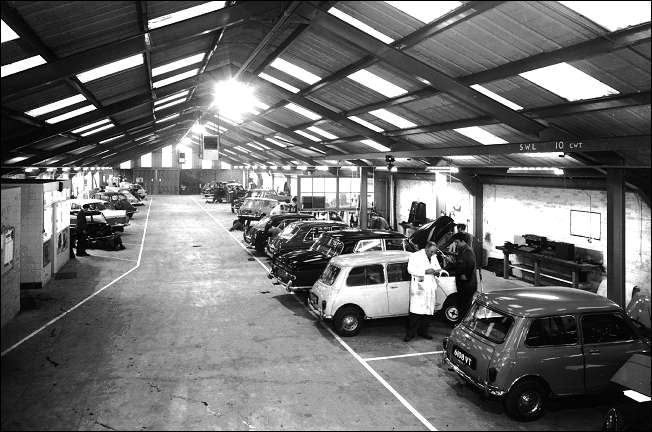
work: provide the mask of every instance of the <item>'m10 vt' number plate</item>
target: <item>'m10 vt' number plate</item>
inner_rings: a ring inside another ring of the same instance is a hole
[[[475,370],[476,366],[476,362],[475,358],[457,347],[453,347],[452,354],[455,359],[460,363],[474,370]]]

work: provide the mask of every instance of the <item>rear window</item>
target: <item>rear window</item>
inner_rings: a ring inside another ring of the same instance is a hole
[[[326,285],[330,286],[334,283],[341,270],[340,268],[332,264],[329,264],[320,277],[320,281]]]
[[[393,239],[387,239],[385,240],[386,250],[409,250],[407,239],[395,238]]]
[[[352,268],[347,279],[347,285],[352,287],[356,286],[375,285],[384,283],[384,274],[382,265],[370,265],[366,266]]]
[[[478,303],[474,303],[470,311],[464,319],[463,323],[471,330],[478,335],[491,341],[497,343],[502,343],[507,335],[513,323],[513,318],[505,314],[490,309],[483,305]]]

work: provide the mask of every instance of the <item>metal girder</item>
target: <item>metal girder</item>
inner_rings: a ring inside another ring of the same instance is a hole
[[[344,156],[333,154],[327,154],[323,159],[341,160],[346,158],[351,159],[383,159],[387,154],[396,157],[413,157],[435,156],[442,157],[456,155],[499,155],[550,152],[563,152],[567,153],[603,151],[625,151],[629,149],[639,149],[643,148],[651,149],[650,135],[639,135],[636,136],[577,139],[570,141],[562,140],[486,145],[481,145],[435,148],[423,150],[416,150],[393,152],[381,152],[358,154],[351,154]]]
[[[313,25],[328,31],[334,36],[358,47],[380,58],[386,63],[411,76],[423,78],[430,82],[432,86],[455,97],[461,101],[482,111],[524,133],[535,136],[539,136],[546,126],[526,117],[477,91],[429,65],[413,57],[390,46],[347,23],[327,13],[322,13],[321,17],[314,21]]]
[[[151,59],[151,40],[147,33],[147,24],[149,17],[147,9],[147,1],[136,2],[136,7],[139,27],[141,32],[145,33],[144,37],[145,49],[143,53],[144,57],[144,65],[146,74],[145,83],[151,95],[153,89],[153,85]],[[152,120],[154,120],[154,108],[153,97],[150,103],[150,108]]]
[[[482,184],[504,185],[515,186],[540,187],[559,188],[579,189],[602,190],[606,190],[606,181],[603,179],[590,178],[592,179],[581,179],[583,178],[574,179],[551,177],[521,177],[510,175],[502,176],[479,176],[478,179]]]
[[[274,150],[291,158],[302,161],[306,162],[307,161],[306,165],[318,165],[315,161],[310,158],[296,153],[291,150],[285,148],[281,149],[274,148]],[[247,140],[250,140],[264,145],[268,147],[270,143],[260,139],[258,136],[251,133],[241,128],[239,129],[229,129],[229,131],[234,131],[235,134],[243,137]]]

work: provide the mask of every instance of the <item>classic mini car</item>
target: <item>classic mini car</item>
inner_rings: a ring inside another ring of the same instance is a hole
[[[124,194],[118,192],[104,191],[97,191],[92,193],[92,198],[98,199],[104,201],[114,204],[115,209],[121,210],[125,210],[129,218],[133,217],[133,215],[137,210],[128,200]]]
[[[241,197],[235,198],[231,201],[231,210],[233,214],[240,208],[246,198],[267,198],[274,199],[280,202],[290,202],[290,198],[288,195],[280,194],[276,193],[276,191],[269,189],[252,189],[245,192]]]
[[[117,231],[124,231],[124,227],[129,225],[129,220],[125,210],[117,210],[113,208],[112,203],[103,201],[98,199],[71,199],[70,224],[72,225],[76,225],[76,215],[82,207],[87,211],[90,210],[101,212],[110,226]]]
[[[350,255],[340,255],[331,259],[328,265],[312,288],[309,293],[309,305],[322,319],[331,320],[335,331],[342,336],[353,336],[359,332],[365,319],[374,319],[408,315],[409,309],[411,276],[407,270],[408,263],[411,253],[398,250],[368,252]],[[435,310],[439,310],[446,305],[451,295],[455,293],[454,289],[438,286],[437,290]]]
[[[635,353],[650,353],[649,333],[641,333],[622,308],[615,303],[601,296],[574,288],[556,287],[537,287],[493,291],[479,294],[461,322],[443,342],[446,361],[459,376],[493,396],[502,397],[506,412],[517,420],[532,420],[543,414],[547,397],[600,392],[615,390],[610,382],[611,376]]]
[[[241,222],[256,220],[260,220],[263,216],[269,215],[270,211],[278,204],[278,200],[267,198],[247,198],[237,212],[238,218]]]
[[[265,248],[267,241],[272,235],[273,232],[277,230],[280,232],[286,225],[292,222],[306,220],[310,220],[314,219],[311,214],[303,213],[288,213],[284,214],[267,216],[257,222],[244,231],[243,235],[245,243],[254,248],[260,253],[264,253]]]
[[[111,226],[107,222],[101,212],[97,211],[90,211],[86,213],[87,227],[86,225],[87,237],[87,248],[95,248],[115,250],[124,249],[121,238],[119,233],[115,232]],[[76,227],[76,219],[75,224],[71,223],[70,229],[71,233],[71,238],[76,239],[77,232]]]
[[[266,254],[273,259],[277,256],[293,250],[304,250],[309,248],[319,237],[323,233],[329,231],[345,229],[347,226],[344,222],[334,221],[300,221],[289,224],[274,238],[269,240],[265,250]]]
[[[398,232],[379,230],[365,230],[351,228],[342,230],[326,232],[314,242],[308,250],[297,250],[278,255],[272,264],[269,278],[276,278],[289,291],[305,290],[310,289],[322,273],[331,258],[338,255],[375,251],[392,250],[413,251],[413,247],[408,242],[406,237]]]

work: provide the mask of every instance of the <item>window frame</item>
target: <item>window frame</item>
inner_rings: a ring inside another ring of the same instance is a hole
[[[385,263],[385,266],[384,264],[386,275],[386,279],[388,284],[393,283],[398,283],[411,282],[411,276],[409,272],[407,270],[408,263],[407,261],[403,262],[398,261],[400,262],[395,262]],[[403,279],[396,281],[391,281],[389,277],[390,274],[389,267],[393,265],[399,265],[404,266],[404,269],[402,269],[402,276],[407,273],[407,279]]]
[[[366,242],[372,242],[377,241],[378,243],[379,249],[365,249],[364,252],[377,251],[385,251],[384,247],[383,240],[378,238],[373,238],[369,239],[362,239],[357,241],[355,247],[354,245],[353,253],[360,253],[360,245]]]
[[[384,264],[367,264],[359,266],[351,267],[346,276],[346,280],[344,281],[344,285],[350,288],[354,288],[370,286],[374,286],[383,284],[387,284],[386,270]],[[383,281],[378,283],[370,284],[367,283],[367,268],[372,266],[380,266],[382,270]],[[360,269],[360,268],[364,269],[364,274],[363,279],[364,283],[360,285],[349,285],[349,279],[353,270]]]
[[[552,315],[536,317],[532,317],[529,322],[529,325],[523,341],[524,346],[530,349],[534,349],[548,347],[578,346],[581,340],[580,331],[580,318],[575,314],[566,314],[562,315]],[[534,322],[538,320],[544,319],[548,319],[558,317],[567,317],[572,316],[575,320],[577,337],[577,341],[575,343],[561,344],[552,344],[532,346],[527,343],[528,336]]]
[[[629,319],[625,313],[618,311],[595,311],[593,312],[588,312],[581,314],[580,318],[580,322],[581,340],[582,346],[587,345],[603,345],[612,344],[631,343],[639,340],[639,334],[629,321]],[[599,315],[608,315],[617,316],[623,319],[628,330],[629,328],[632,339],[610,341],[606,342],[586,342],[585,338],[583,322],[586,317],[594,316]]]

